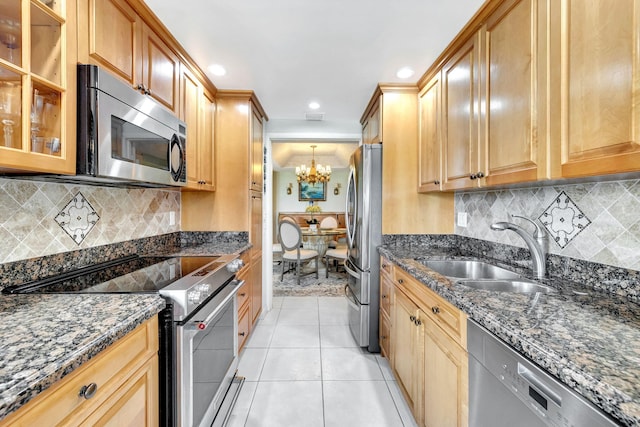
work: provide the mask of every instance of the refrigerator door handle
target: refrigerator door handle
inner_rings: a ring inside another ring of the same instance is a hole
[[[345,223],[346,227],[348,244],[349,248],[353,248],[353,242],[355,238],[357,218],[357,198],[355,182],[355,172],[353,166],[351,166],[347,182],[345,212]],[[349,217],[350,199],[353,191],[354,192],[353,197],[353,213],[352,211],[353,224],[351,224]],[[350,226],[353,225],[353,230]]]
[[[361,279],[361,275],[357,270],[356,272],[357,269],[349,259],[346,259],[344,263],[345,270],[346,270],[348,274],[355,278],[359,280]]]
[[[348,303],[354,310],[358,310],[359,312],[359,308],[354,295],[353,294],[353,293],[349,287],[348,283],[346,286],[345,284],[345,299],[346,297]]]

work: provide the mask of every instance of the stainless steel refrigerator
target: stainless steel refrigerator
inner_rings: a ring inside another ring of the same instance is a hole
[[[366,144],[361,146],[351,155],[346,195],[346,221],[348,248],[348,254],[345,264],[349,279],[344,291],[349,304],[349,320],[351,332],[360,346],[365,347],[371,352],[380,352],[378,335],[379,331],[379,255],[377,249],[382,239],[381,221],[382,201],[382,144]]]

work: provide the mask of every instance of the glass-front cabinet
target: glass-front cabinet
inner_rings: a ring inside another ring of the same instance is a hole
[[[0,5],[0,172],[5,173],[32,171],[60,173],[75,173],[75,120],[76,42],[73,34],[75,15],[75,0],[1,0]]]

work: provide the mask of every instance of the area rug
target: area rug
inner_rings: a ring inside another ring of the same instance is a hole
[[[315,274],[300,277],[300,286],[296,282],[295,271],[285,273],[283,281],[281,281],[281,270],[282,266],[274,262],[273,271],[273,296],[340,296],[344,295],[344,288],[348,281],[347,274],[342,267],[337,274],[335,269],[332,265],[328,278],[325,278],[325,267],[321,264],[319,271],[319,276],[316,280]],[[315,267],[305,266],[302,271],[314,271]]]

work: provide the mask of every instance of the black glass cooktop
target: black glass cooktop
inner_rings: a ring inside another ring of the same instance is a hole
[[[2,293],[131,293],[156,292],[172,283],[189,274],[216,260],[219,257],[141,257],[133,255],[128,257],[86,267],[59,275],[5,288]]]

